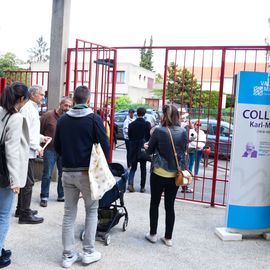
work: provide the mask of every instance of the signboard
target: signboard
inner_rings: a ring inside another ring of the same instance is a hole
[[[236,100],[235,104],[233,136],[230,167],[230,185],[227,212],[227,217],[226,224],[228,231],[243,230],[264,230],[270,228],[270,84],[269,86],[270,73],[256,72],[239,72],[237,79]]]

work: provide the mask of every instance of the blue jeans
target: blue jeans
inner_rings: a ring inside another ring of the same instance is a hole
[[[195,163],[195,175],[198,175],[199,170],[200,162],[202,158],[203,152],[202,150],[197,150],[191,153],[189,153],[189,159],[188,163],[189,165],[189,169],[192,173],[193,171],[194,161]],[[195,161],[196,158],[196,163]]]
[[[4,246],[4,244],[8,230],[9,229],[11,213],[13,200],[15,196],[15,193],[10,190],[12,189],[6,188],[0,188],[0,202],[1,200],[0,207],[0,252]]]
[[[55,163],[57,164],[58,174],[58,179],[57,190],[58,198],[60,198],[64,197],[64,193],[62,183],[62,170],[61,157],[53,150],[46,149],[44,152],[43,161],[43,173],[41,187],[41,192],[40,196],[42,200],[43,199],[47,200],[49,197],[49,193],[51,178],[53,171]]]

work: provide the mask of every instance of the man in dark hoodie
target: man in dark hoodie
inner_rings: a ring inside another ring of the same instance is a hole
[[[91,156],[92,147],[94,143],[99,142],[107,159],[109,158],[109,146],[104,126],[101,117],[96,114],[89,108],[90,100],[90,90],[85,86],[78,86],[74,92],[74,99],[75,106],[58,120],[56,130],[54,143],[56,152],[62,157],[63,174],[62,178],[65,196],[65,209],[62,228],[63,254],[62,266],[66,268],[71,266],[75,262],[81,260],[85,264],[89,264],[98,261],[101,257],[101,253],[95,250],[95,239],[97,224],[97,218],[98,200],[91,200],[88,173],[89,164]],[[82,255],[74,250],[75,246],[74,235],[74,226],[77,210],[77,206],[80,195],[81,192],[85,205],[85,210],[86,214],[85,221],[85,238],[83,242],[83,251]]]

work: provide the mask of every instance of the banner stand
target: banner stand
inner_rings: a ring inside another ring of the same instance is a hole
[[[267,232],[260,230],[232,230],[225,227],[218,227],[215,229],[215,233],[221,240],[226,241],[239,241],[243,239],[243,237],[248,236],[259,236],[261,235],[265,240],[269,241],[270,239],[270,230]]]
[[[237,241],[241,240],[245,237],[263,236],[266,240],[270,240],[270,172],[269,168],[270,160],[270,73],[265,72],[241,71],[237,76],[233,125],[233,134],[231,152],[228,200],[226,210],[225,227],[220,227],[215,229],[215,234],[224,241]]]

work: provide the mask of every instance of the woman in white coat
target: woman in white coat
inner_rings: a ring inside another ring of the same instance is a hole
[[[8,229],[10,224],[10,220],[13,200],[15,195],[19,193],[21,187],[24,187],[26,181],[28,164],[29,142],[29,137],[27,123],[22,114],[18,113],[21,108],[26,102],[28,98],[28,90],[27,86],[19,82],[16,82],[6,87],[3,92],[0,99],[0,139],[3,132],[2,141],[5,146],[5,151],[6,163],[9,174],[8,180],[10,184],[6,187],[0,183],[0,263],[0,268],[8,266],[11,262],[11,251],[3,248]]]

